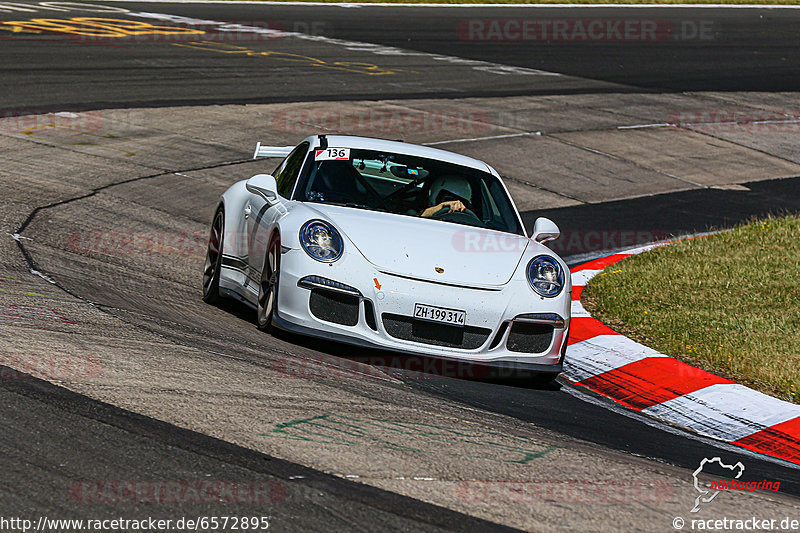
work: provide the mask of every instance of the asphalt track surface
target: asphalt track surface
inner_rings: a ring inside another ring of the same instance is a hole
[[[367,524],[379,523],[385,531],[515,531],[509,528],[361,484],[357,484],[298,465],[95,401],[40,380],[20,375],[13,379],[3,379],[0,387],[3,409],[4,436],[1,443],[5,488],[3,510],[6,517],[29,510],[60,509],[76,519],[98,518],[98,509],[116,518],[140,519],[145,516],[174,520],[178,517],[220,516],[222,508],[228,516],[257,516],[261,516],[265,508],[280,505],[280,512],[269,516],[270,528],[282,531],[317,531],[323,526],[336,531],[360,531]],[[121,481],[163,477],[175,480],[206,479],[213,482],[247,479],[247,486],[258,487],[257,497],[242,496],[238,504],[221,506],[217,503],[163,501],[160,505],[143,502],[124,505],[105,503],[96,496],[84,496],[92,490],[69,478],[82,480],[103,479]],[[64,501],[64,494],[71,494],[71,500]],[[14,372],[3,366],[2,373]]]
[[[224,21],[278,20],[288,29],[315,24],[323,35],[578,76],[586,80],[569,86],[459,87],[458,97],[608,91],[602,83],[621,84],[624,91],[659,92],[699,90],[779,91],[796,89],[800,80],[800,57],[795,52],[800,10],[669,10],[636,10],[637,16],[678,21],[711,20],[713,39],[665,43],[614,43],[586,49],[574,43],[475,43],[459,39],[454,26],[464,18],[530,16],[516,8],[455,10],[424,8],[413,16],[390,7],[374,8],[367,17],[357,10],[338,7],[282,7],[158,5],[158,12]],[[203,472],[217,480],[245,470],[250,479],[283,480],[299,472],[307,477],[295,482],[320,497],[297,501],[282,529],[309,530],[326,523],[335,529],[359,529],[355,524],[379,520],[385,529],[488,531],[497,526],[412,499],[346,481],[108,406],[30,378],[0,382],[4,408],[3,466],[9,500],[25,509],[61,505],[47,500],[48,488],[68,477],[56,467],[58,457],[88,478],[135,479],[147,473]],[[67,46],[51,46],[45,34],[3,41],[3,109],[74,109],[179,104],[267,102],[305,100],[441,96],[440,91],[423,86],[353,85],[341,96],[331,89],[342,83],[333,72],[317,71],[315,83],[304,84],[288,96],[286,88],[292,72],[263,75],[234,61],[223,63],[190,49],[155,44],[121,50],[106,43],[84,43],[83,57]],[[564,385],[542,390],[506,383],[449,379],[404,379],[422,391],[509,416],[614,449],[692,469],[700,458],[722,453],[718,444],[655,428],[642,420],[613,412],[603,399],[565,393]],[[747,193],[708,189],[525,213],[526,224],[541,214],[562,221],[562,229],[594,227],[622,229],[646,227],[679,234],[727,226],[753,216],[782,211],[800,211],[800,182],[790,179],[747,184]],[[800,479],[795,468],[748,456],[748,475],[781,481],[782,492],[800,496]],[[57,443],[65,434],[80,435],[87,447],[64,454]],[[292,340],[320,352],[341,356],[341,350],[300,339]],[[605,8],[592,12],[599,18],[629,17],[629,12]],[[563,10],[540,9],[537,17],[569,17]],[[106,3],[153,12],[154,4]],[[231,73],[245,68],[246,83],[238,83]],[[451,82],[432,79],[431,84]]]
[[[456,83],[444,68],[428,71],[426,83],[383,83],[373,79],[344,82],[332,72],[293,81],[291,68],[264,71],[245,59],[226,55],[224,60],[170,45],[166,36],[160,43],[141,40],[133,47],[103,39],[72,37],[73,46],[51,46],[52,35],[2,33],[4,53],[0,60],[3,109],[94,108],[151,105],[425,97],[509,96],[513,95],[615,92],[726,91],[794,91],[800,82],[800,60],[795,50],[800,31],[800,9],[647,9],[594,8],[580,15],[588,20],[650,22],[657,28],[656,39],[619,38],[616,26],[601,40],[582,44],[566,36],[554,39],[545,32],[537,39],[520,42],[514,27],[490,39],[489,29],[469,33],[471,20],[574,20],[574,10],[537,7],[533,12],[519,8],[420,8],[409,17],[409,9],[396,7],[266,6],[215,4],[173,4],[167,9],[152,3],[109,3],[132,11],[159,12],[212,21],[227,21],[358,42],[400,47],[404,49],[553,72],[581,78],[574,83],[559,83],[545,77],[519,83],[488,83],[476,76],[475,83]],[[0,11],[5,20],[71,16],[59,11],[39,9],[34,12]],[[417,58],[403,57],[403,65],[414,65]],[[315,43],[308,40],[306,49],[313,53]],[[93,15],[114,18],[114,13],[99,13]],[[74,47],[84,47],[77,55]]]
[[[705,189],[657,195],[634,199],[613,201],[597,204],[532,211],[523,214],[524,221],[529,225],[539,216],[563,221],[562,227],[565,231],[591,227],[610,230],[635,230],[646,227],[666,235],[686,235],[726,228],[756,218],[794,212],[800,210],[800,178],[785,179],[746,183],[747,191],[735,191],[716,189]]]
[[[638,8],[634,11],[617,8],[596,8],[579,16],[605,20],[632,18],[657,21],[659,33],[664,28],[664,36],[653,41],[635,40],[614,41],[613,32],[608,42],[593,42],[591,46],[557,36],[521,42],[514,25],[493,35],[489,25],[475,26],[471,35],[469,21],[477,19],[570,19],[576,15],[567,8],[537,8],[534,13],[524,8],[427,8],[410,17],[405,9],[388,7],[374,8],[364,15],[345,8],[320,6],[313,9],[287,6],[265,10],[287,29],[318,27],[322,35],[537,69],[630,86],[630,90],[681,91],[719,90],[790,91],[797,87],[800,65],[794,52],[800,15],[796,10],[753,9],[742,12],[725,9],[684,9]],[[172,11],[208,17],[225,17],[229,20],[250,20],[254,11],[250,7],[206,6],[199,10],[193,6]]]

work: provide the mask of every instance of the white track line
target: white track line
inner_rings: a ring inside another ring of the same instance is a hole
[[[617,129],[623,130],[626,129],[631,129],[654,128],[659,128],[663,127],[676,126],[676,124],[666,123],[659,123],[657,124],[647,124],[639,125],[621,126],[617,126]]]
[[[666,9],[677,8],[684,9],[688,8],[707,9],[800,9],[800,5],[772,5],[752,4],[742,5],[720,4],[447,4],[425,3],[379,3],[345,2],[338,3],[324,2],[316,2],[237,0],[113,0],[114,3],[146,3],[169,4],[221,4],[244,5],[261,5],[278,6],[282,5],[297,6],[354,8],[369,7],[410,7],[433,8],[538,8],[588,8],[592,9],[601,8],[653,8]]]
[[[529,136],[540,136],[543,134],[539,131],[532,132],[526,132],[510,134],[505,134],[473,138],[466,138],[440,141],[425,143],[421,143],[425,146],[432,146],[446,144],[457,143],[474,142],[499,139]]]
[[[274,36],[286,36],[309,41],[338,46],[350,51],[366,52],[381,56],[401,56],[424,57],[437,61],[470,67],[477,71],[501,75],[512,75],[562,77],[560,73],[500,64],[481,60],[467,59],[459,57],[404,49],[365,42],[353,41],[297,32],[288,32],[220,21],[201,19],[163,13],[147,12],[129,12],[128,15],[137,17],[169,22],[191,26],[214,26],[223,31],[233,31],[240,33],[264,34]]]

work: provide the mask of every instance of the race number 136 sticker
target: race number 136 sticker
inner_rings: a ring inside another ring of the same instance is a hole
[[[350,156],[350,148],[328,148],[326,149],[317,149],[315,152],[315,161],[332,160],[349,160]]]

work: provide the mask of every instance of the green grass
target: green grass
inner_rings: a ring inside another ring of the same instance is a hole
[[[598,4],[631,4],[650,5],[673,4],[711,4],[744,5],[756,4],[763,5],[795,5],[800,4],[800,0],[777,1],[771,0],[325,0],[325,3],[384,3],[388,4],[399,3],[469,4]],[[321,0],[290,0],[294,1],[318,2]]]
[[[608,268],[591,280],[582,296],[582,303],[592,314],[618,331],[665,354],[785,400],[800,404],[800,216],[788,216],[752,222],[712,236],[685,240],[628,258]]]

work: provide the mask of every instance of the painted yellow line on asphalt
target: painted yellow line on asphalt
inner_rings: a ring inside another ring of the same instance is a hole
[[[268,57],[283,61],[300,62],[310,66],[370,75],[390,75],[400,73],[418,73],[414,71],[405,69],[387,69],[371,63],[347,61],[328,62],[318,58],[293,53],[276,51],[260,51],[240,46],[210,41],[197,41],[184,44],[178,43],[170,43],[176,46],[226,54],[241,54],[252,57]]]
[[[201,35],[206,33],[202,30],[182,27],[168,26],[157,26],[146,22],[130,20],[92,17],[76,17],[68,19],[40,18],[16,21],[0,21],[0,29],[10,29],[13,33],[26,32],[42,33],[43,31],[72,35],[92,37],[115,38],[145,35]]]

